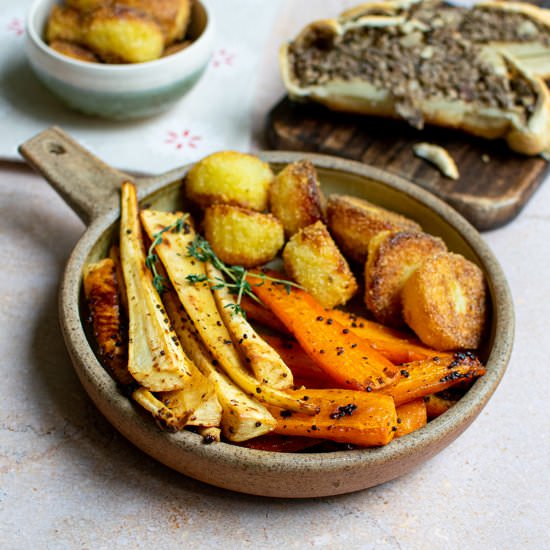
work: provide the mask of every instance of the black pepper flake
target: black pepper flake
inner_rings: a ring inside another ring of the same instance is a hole
[[[344,416],[351,416],[356,409],[357,409],[357,405],[353,404],[354,403],[350,403],[348,404],[343,406],[339,406],[337,410],[337,411],[334,412],[330,414],[330,418],[334,419],[346,417]]]
[[[391,428],[393,432],[396,432],[397,430],[397,426],[392,426],[392,428]]]
[[[225,339],[224,338],[223,343],[226,345],[230,345],[232,343],[231,340]]]
[[[283,410],[280,412],[280,416],[283,418],[288,418],[292,416],[292,411],[288,410]]]
[[[368,393],[372,392],[372,388],[371,386],[367,386],[366,390]]]
[[[212,365],[214,366],[218,366],[219,363],[217,359],[213,359],[212,361]]]
[[[260,427],[262,425],[260,421],[257,421],[255,424],[256,427]]]
[[[347,334],[349,333],[349,329],[346,328],[345,327],[342,331],[343,334]]]
[[[262,390],[260,387],[256,387],[256,393],[259,394],[263,391]]]
[[[221,321],[217,321],[216,324],[218,326],[222,326],[222,322]]]
[[[319,321],[323,321],[324,319],[324,317],[322,316],[317,316],[316,320]]]
[[[312,428],[312,432],[313,431],[319,430],[318,429],[316,425],[312,425],[311,430]]]
[[[327,319],[326,323],[327,325],[331,325],[333,324],[333,320],[330,318],[328,319]]]
[[[324,349],[320,349],[319,352],[320,354],[324,354],[325,352],[325,350]]]
[[[401,418],[397,418],[397,423],[400,424],[402,423],[402,419]]]
[[[400,372],[400,373],[403,377],[408,378],[409,376],[409,372],[407,370],[403,369]]]
[[[211,444],[216,441],[216,440],[215,436],[211,434],[207,434],[203,439],[203,443],[207,445]]]
[[[353,343],[351,346],[352,349],[356,347],[357,347],[357,343]]]

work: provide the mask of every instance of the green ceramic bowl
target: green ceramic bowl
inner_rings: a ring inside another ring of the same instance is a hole
[[[511,353],[514,330],[513,306],[508,286],[499,264],[476,230],[452,208],[420,188],[394,175],[361,163],[326,156],[284,152],[270,152],[259,155],[277,170],[287,163],[303,158],[309,158],[317,168],[324,191],[343,193],[364,198],[417,220],[427,231],[443,238],[451,250],[462,254],[482,267],[488,282],[491,310],[490,331],[481,354],[487,366],[487,374],[478,380],[455,406],[423,428],[380,448],[325,453],[293,454],[256,451],[224,443],[204,445],[198,435],[186,431],[172,434],[159,430],[151,418],[118,391],[114,382],[99,363],[86,336],[81,313],[82,273],[84,266],[105,256],[109,245],[118,231],[120,183],[129,177],[100,162],[58,129],[49,129],[20,147],[22,154],[57,190],[89,226],[69,259],[62,282],[60,297],[60,320],[67,347],[84,388],[101,411],[120,432],[142,450],[179,472],[220,487],[258,495],[295,498],[326,496],[355,491],[376,485],[400,476],[421,464],[447,446],[471,424],[489,400],[504,373]],[[188,166],[161,176],[135,180],[141,202],[161,210],[185,208],[181,188]]]
[[[70,107],[86,114],[119,120],[134,119],[155,115],[168,109],[192,88],[202,76],[212,55],[214,36],[214,26],[211,15],[203,4],[197,0],[194,4],[189,32],[193,42],[189,47],[177,53],[153,61],[136,64],[105,64],[84,62],[67,57],[51,49],[43,40],[44,29],[52,6],[58,3],[54,0],[37,0],[32,6],[28,15],[25,49],[28,60],[36,75],[50,91]]]

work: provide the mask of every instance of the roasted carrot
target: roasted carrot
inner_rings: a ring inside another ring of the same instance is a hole
[[[277,317],[270,311],[254,300],[246,296],[243,296],[240,305],[250,319],[283,334],[289,334],[289,332]]]
[[[241,443],[238,445],[251,449],[275,452],[299,452],[318,444],[324,440],[318,439],[306,437],[294,436],[287,436],[276,434],[267,434]]]
[[[444,354],[428,347],[422,344],[418,339],[404,332],[393,329],[371,320],[366,319],[357,315],[337,309],[327,310],[326,314],[347,328],[353,333],[369,342],[371,346],[395,364],[400,364],[420,360],[427,359],[436,355],[440,356]]]
[[[303,386],[310,388],[334,388],[336,384],[333,380],[322,371],[312,359],[307,355],[299,344],[293,339],[272,335],[262,334],[262,338],[268,342],[279,354],[283,360],[293,373],[295,387]]]
[[[320,412],[313,417],[280,409],[270,409],[277,422],[274,432],[279,434],[327,439],[342,443],[348,443],[364,447],[385,445],[391,441],[397,429],[397,418],[395,406],[392,398],[380,393],[369,393],[361,391],[330,389],[306,389],[289,391],[290,394],[313,403],[319,407]]]
[[[435,357],[427,360],[411,362],[401,366],[400,376],[396,383],[381,390],[382,393],[392,396],[397,406],[456,385],[465,381],[471,380],[486,373],[485,368],[474,355],[469,352],[456,352],[453,356]]]
[[[135,382],[128,370],[128,354],[127,335],[123,326],[119,289],[116,274],[116,266],[114,261],[108,257],[96,263],[89,265],[85,270],[83,281],[84,291],[91,315],[95,337],[98,345],[98,354],[101,362],[118,384],[126,386]]]
[[[431,394],[424,397],[427,413],[428,418],[431,419],[435,418],[439,416],[451,408],[458,400],[457,396],[453,398],[439,394]]]
[[[427,414],[425,400],[421,398],[401,405],[397,407],[397,430],[394,437],[401,437],[418,429],[426,425],[427,423]]]
[[[398,375],[399,369],[375,350],[366,342],[327,315],[324,308],[307,292],[294,288],[287,288],[283,285],[266,281],[256,275],[249,275],[248,280],[254,292],[262,301],[281,321],[295,337],[305,351],[327,375],[344,387],[357,390],[370,390],[382,388],[392,382]]]

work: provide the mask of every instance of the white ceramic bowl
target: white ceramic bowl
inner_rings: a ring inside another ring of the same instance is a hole
[[[60,54],[49,47],[43,39],[45,26],[53,5],[60,3],[55,0],[36,0],[28,13],[25,49],[28,60],[35,73],[48,89],[69,106],[84,113],[119,120],[145,117],[159,113],[169,108],[188,91],[192,88],[202,75],[212,55],[214,36],[214,27],[211,14],[200,0],[195,1],[189,31],[193,43],[182,51],[153,61],[136,64],[106,64],[82,62]]]

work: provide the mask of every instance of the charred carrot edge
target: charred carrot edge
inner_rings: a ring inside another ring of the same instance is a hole
[[[431,419],[435,418],[439,416],[451,408],[457,401],[457,399],[451,399],[435,394],[431,394],[424,397],[427,413],[428,418]]]
[[[419,429],[427,424],[427,413],[426,406],[424,399],[420,398],[401,405],[397,407],[397,429],[395,435],[396,439]]]
[[[445,352],[437,351],[422,344],[419,340],[408,334],[385,326],[381,324],[342,310],[333,309],[327,310],[327,314],[358,336],[368,341],[371,346],[395,364],[400,364],[420,360],[427,359],[436,355],[447,355]]]
[[[119,290],[116,275],[116,264],[112,259],[106,258],[88,267],[84,275],[83,283],[86,299],[90,310],[94,331],[94,335],[98,345],[98,354],[101,362],[119,385],[126,386],[135,382],[128,370],[127,341],[123,333],[123,325]]]
[[[392,397],[378,393],[369,393],[361,391],[332,389],[306,389],[289,391],[290,395],[315,403],[319,408],[319,413],[313,417],[298,413],[293,413],[279,409],[270,409],[277,422],[274,432],[279,434],[327,439],[341,443],[347,443],[364,447],[385,445],[392,440],[397,430],[397,417],[396,410]]]
[[[279,319],[295,337],[305,351],[325,373],[341,385],[350,389],[371,391],[389,385],[398,375],[399,369],[375,350],[366,342],[326,315],[325,309],[310,295],[302,290],[272,283],[251,274],[248,278],[254,292],[262,301]]]
[[[283,334],[290,334],[286,327],[281,322],[273,313],[252,299],[246,296],[243,296],[240,305],[250,319]]]
[[[392,396],[397,406],[434,393],[439,392],[453,386],[486,374],[486,369],[471,352],[457,352],[452,357],[442,357],[436,356],[427,360],[412,362],[401,366],[400,377],[395,384],[382,389],[381,393]]]

